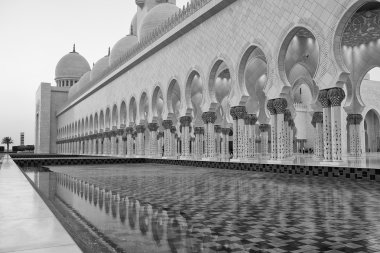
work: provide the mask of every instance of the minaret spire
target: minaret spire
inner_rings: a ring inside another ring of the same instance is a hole
[[[108,47],[108,56],[110,56],[110,47]]]
[[[73,51],[71,52],[75,53],[76,52],[75,49],[75,42],[73,45]]]

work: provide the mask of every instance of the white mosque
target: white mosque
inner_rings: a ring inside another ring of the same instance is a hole
[[[367,152],[380,152],[380,82],[370,80],[369,70],[380,66],[380,2],[367,0],[304,1],[294,0],[283,1],[273,0],[260,1],[244,0],[193,0],[183,8],[176,7],[176,0],[136,0],[137,11],[129,28],[129,34],[119,40],[105,56],[97,61],[92,68],[88,62],[75,48],[58,62],[55,72],[55,85],[42,82],[36,94],[35,137],[35,153],[52,153],[217,161],[253,161],[260,158],[282,161],[294,157],[294,153],[305,152],[312,153],[317,160],[334,162],[353,157],[361,157]]]

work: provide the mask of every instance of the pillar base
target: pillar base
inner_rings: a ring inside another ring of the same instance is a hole
[[[321,165],[333,166],[337,166],[341,165],[343,161],[336,161],[328,160],[324,160],[319,163]]]
[[[210,161],[214,162],[218,161],[218,158],[214,157],[216,158],[202,158],[202,161]]]

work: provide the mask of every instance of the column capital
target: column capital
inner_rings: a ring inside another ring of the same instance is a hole
[[[221,129],[222,130],[220,125],[214,125],[214,132],[217,133],[221,133]]]
[[[246,109],[245,106],[235,106],[230,109],[230,115],[232,116],[233,120],[244,119],[245,116],[247,112],[246,113]]]
[[[348,114],[348,115],[346,119],[347,119],[347,124],[350,125],[360,125],[361,121],[362,123],[363,117],[361,114]]]
[[[148,126],[149,131],[154,132],[158,130],[158,124],[156,123],[149,123]]]
[[[163,120],[162,125],[165,130],[166,130],[170,129],[173,123],[172,120]]]
[[[277,114],[284,114],[286,110],[288,104],[287,103],[286,99],[284,98],[278,98],[276,99],[275,99],[273,103],[275,110]]]
[[[268,124],[260,124],[259,129],[261,132],[269,132],[270,128],[270,125]]]
[[[316,124],[321,123],[323,123],[323,113],[321,112],[314,112],[313,114],[311,123],[312,123],[315,128],[316,126]]]
[[[196,127],[195,126],[194,131],[195,136],[197,134],[201,134],[201,129],[203,129],[203,127]]]
[[[128,127],[125,129],[125,133],[127,134],[131,134],[132,135],[134,131],[133,127]]]
[[[207,111],[209,112],[204,112],[202,115],[202,119],[205,124],[208,123],[213,123],[211,124],[215,123],[216,119],[216,113],[211,111]]]
[[[258,119],[256,115],[257,114],[246,114],[244,118],[245,125],[255,125]]]
[[[328,90],[328,97],[330,101],[332,107],[339,106],[341,106],[341,104],[345,97],[345,93],[343,89],[338,87],[336,87]]]
[[[137,133],[144,133],[145,131],[145,126],[143,125],[137,125],[136,128]]]
[[[268,100],[267,104],[267,108],[269,111],[271,115],[275,115],[276,114],[276,110],[274,106],[274,103],[275,99],[272,99]]]
[[[320,90],[318,96],[318,100],[321,104],[323,108],[327,108],[331,107],[331,105],[328,95],[328,89],[323,89],[325,90]]]
[[[176,127],[175,126],[171,126],[170,128],[170,132],[173,133],[177,132],[176,131]]]
[[[190,116],[184,116],[180,117],[180,122],[182,126],[190,126],[192,119],[192,117]]]
[[[221,131],[223,135],[229,135],[231,131],[231,129],[229,128],[222,128]]]

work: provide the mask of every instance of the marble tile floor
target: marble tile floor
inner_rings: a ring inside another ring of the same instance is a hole
[[[108,236],[122,245],[127,241],[136,240],[136,230],[141,230],[140,237],[151,238],[150,250],[156,244],[155,252],[165,252],[156,245],[162,245],[156,238],[164,238],[171,243],[169,249],[173,252],[288,252],[296,253],[307,252],[329,252],[333,253],[350,252],[360,253],[365,252],[380,252],[380,184],[373,182],[360,182],[330,178],[320,178],[237,171],[148,164],[130,165],[105,165],[50,167],[53,171],[72,176],[114,195],[118,194],[122,201],[115,202],[115,198],[97,196],[82,186],[71,186],[72,194],[80,196],[74,202],[81,209],[85,203],[94,206],[113,221],[99,227]],[[165,210],[167,214],[166,228],[161,229],[166,236],[158,236],[153,218],[160,214],[161,210]],[[129,227],[114,224],[119,219],[129,223]],[[93,223],[99,222],[97,218],[93,217]],[[143,245],[149,245],[147,238]],[[146,252],[142,249],[132,252]],[[82,214],[87,218],[91,215]]]
[[[82,252],[46,205],[38,194],[22,173],[14,162],[7,155],[3,157],[0,169],[0,252],[21,252],[25,253],[62,252]]]

